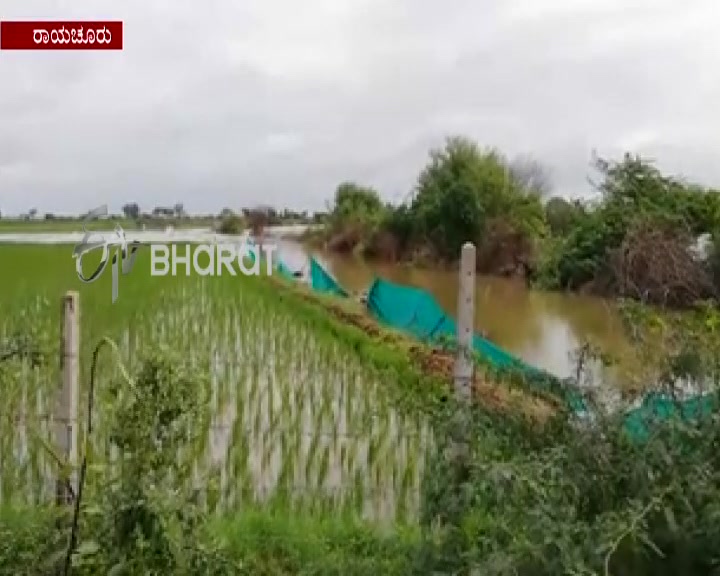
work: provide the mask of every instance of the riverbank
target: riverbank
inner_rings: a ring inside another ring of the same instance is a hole
[[[720,293],[713,286],[714,278],[720,271],[717,267],[712,240],[707,234],[694,238],[663,238],[651,234],[634,240],[635,244],[621,247],[624,253],[632,253],[633,266],[644,267],[652,260],[646,273],[651,276],[642,282],[621,287],[614,276],[619,271],[607,270],[607,276],[598,275],[578,284],[559,285],[556,280],[558,260],[564,240],[556,238],[537,239],[534,246],[517,237],[509,241],[507,237],[485,236],[477,246],[476,271],[482,275],[521,281],[529,288],[584,294],[605,298],[629,297],[652,304],[679,309],[690,307],[699,300],[720,298]],[[457,271],[460,260],[440,258],[431,244],[422,244],[404,252],[397,251],[397,241],[387,231],[378,237],[362,238],[351,232],[332,232],[326,229],[312,229],[295,237],[309,249],[331,252],[343,257],[362,257],[376,263],[412,267],[430,271]],[[663,270],[676,261],[682,262],[683,279],[663,278]]]
[[[299,307],[315,317],[317,322],[328,325],[330,331],[350,340],[364,360],[383,372],[391,371],[411,374],[411,378],[403,378],[403,381],[418,381],[425,378],[431,379],[423,387],[435,381],[445,392],[440,396],[440,400],[452,392],[455,357],[453,352],[419,343],[406,335],[379,325],[367,312],[360,303],[352,299],[342,300],[332,296],[315,293],[308,286],[275,276],[266,279],[278,288],[277,296],[280,302],[287,301],[294,310]],[[473,396],[477,402],[485,408],[503,414],[524,415],[538,423],[545,423],[562,405],[554,396],[538,391],[520,388],[494,378],[478,364],[474,373]]]
[[[398,242],[389,235],[384,235],[382,241],[376,239],[351,237],[351,232],[330,232],[321,228],[316,228],[299,235],[295,238],[310,250],[318,250],[333,253],[343,257],[361,257],[373,262],[417,268],[430,271],[458,271],[459,259],[442,259],[435,254],[431,246],[421,246],[402,254],[394,247]],[[528,274],[532,271],[526,266],[525,259],[519,258],[514,254],[509,254],[504,257],[496,257],[495,263],[489,263],[478,256],[477,273],[500,278],[521,279],[526,280],[529,288],[533,285]]]

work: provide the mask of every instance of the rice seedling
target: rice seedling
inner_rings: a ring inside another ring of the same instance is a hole
[[[27,274],[0,287],[0,350],[13,349],[12,357],[0,363],[0,386],[4,399],[0,415],[0,506],[26,510],[53,498],[52,404],[59,377],[57,302],[65,289],[76,288],[81,292],[83,358],[87,358],[98,338],[109,333],[118,344],[118,357],[133,372],[144,367],[137,359],[149,351],[170,348],[197,373],[197,380],[182,381],[183,401],[171,396],[169,403],[187,407],[197,417],[177,435],[184,440],[173,457],[193,472],[187,481],[205,510],[218,516],[211,520],[250,570],[281,559],[294,567],[286,573],[345,573],[367,558],[367,573],[409,573],[409,558],[421,548],[422,569],[445,573],[590,574],[707,574],[717,567],[718,419],[660,429],[643,445],[628,442],[622,426],[611,418],[585,430],[563,420],[538,428],[536,422],[476,407],[469,422],[469,464],[457,467],[444,448],[454,436],[453,402],[422,394],[430,379],[413,371],[406,359],[379,345],[360,330],[331,323],[325,309],[291,297],[265,279],[215,278],[153,278],[142,273],[141,260],[123,285],[119,302],[110,306],[108,283],[79,287],[72,268],[63,263],[68,251],[50,247],[0,247],[0,268],[24,267]],[[97,427],[90,440],[92,461],[131,470],[132,464],[110,435],[123,427],[116,414],[132,396],[114,357],[102,356],[98,365]],[[0,563],[16,574],[27,568],[15,560],[21,548],[28,558],[48,552],[24,537],[26,530],[5,530],[0,516]],[[386,540],[349,526],[360,516],[377,521],[394,521],[390,532],[401,535],[404,521],[413,525],[423,538]],[[705,341],[713,372],[717,376],[717,316],[708,316],[696,338],[684,342],[694,349]],[[321,570],[317,561],[334,555],[348,561]],[[32,518],[24,526],[50,540]],[[391,558],[404,558],[395,572],[388,568]],[[445,416],[431,419],[422,406]],[[88,363],[84,363],[82,384],[87,382]],[[323,527],[331,517],[339,523]]]
[[[203,402],[202,430],[189,431],[192,441],[179,450],[178,458],[193,460],[196,487],[205,493],[209,484],[218,484],[217,502],[204,495],[209,508],[229,512],[238,507],[266,503],[311,512],[353,509],[374,520],[394,520],[396,512],[406,519],[416,515],[424,458],[431,442],[430,424],[425,416],[393,404],[390,392],[399,385],[361,361],[350,344],[314,323],[312,316],[279,304],[274,285],[270,290],[262,279],[234,277],[197,278],[149,276],[146,259],[139,258],[132,275],[123,278],[120,300],[112,306],[104,277],[96,284],[79,286],[66,247],[32,247],[0,247],[0,264],[22,260],[28,273],[18,284],[5,285],[0,296],[0,340],[9,341],[15,333],[29,333],[48,355],[43,365],[33,367],[29,358],[14,359],[0,367],[0,378],[5,400],[0,426],[0,503],[49,501],[52,497],[52,456],[45,447],[52,444],[51,401],[59,379],[59,315],[55,304],[65,289],[79,289],[81,295],[83,386],[87,379],[89,351],[101,336],[108,334],[117,342],[120,359],[131,370],[144,350],[167,347],[179,353],[189,364],[207,374],[207,383],[197,390],[197,402]],[[90,440],[93,456],[109,455],[115,450],[106,425],[122,390],[117,362],[109,356],[100,358],[97,368],[97,402],[94,419],[98,423]],[[86,415],[82,396],[81,418]],[[47,281],[49,270],[57,273]]]

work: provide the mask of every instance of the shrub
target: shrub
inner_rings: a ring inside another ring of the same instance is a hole
[[[238,215],[233,214],[223,217],[217,230],[222,234],[233,235],[238,235],[242,233],[245,227],[244,220]]]

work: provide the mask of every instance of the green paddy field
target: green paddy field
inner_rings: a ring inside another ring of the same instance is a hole
[[[92,350],[106,335],[117,344],[117,355],[107,349],[98,359],[93,431],[87,449],[99,464],[120,461],[105,423],[112,420],[115,392],[122,387],[123,371],[133,373],[148,350],[167,350],[204,377],[191,390],[203,411],[177,457],[193,466],[185,487],[198,493],[204,509],[232,540],[242,534],[264,546],[262,538],[246,530],[279,531],[284,546],[321,546],[326,540],[362,522],[362,530],[412,527],[418,519],[423,464],[434,440],[427,417],[398,400],[407,386],[402,373],[379,369],[358,347],[366,336],[336,322],[318,308],[293,298],[290,288],[285,289],[263,277],[151,276],[149,252],[141,248],[131,274],[120,276],[118,301],[111,303],[111,263],[97,282],[84,284],[76,274],[71,245],[0,245],[0,342],[9,349],[18,343],[32,347],[32,356],[10,362],[0,373],[3,403],[0,425],[0,505],[6,510],[41,508],[53,502],[55,461],[48,447],[53,442],[51,420],[54,395],[60,380],[61,297],[67,290],[79,291],[81,323],[81,421],[87,417],[86,400]],[[82,261],[86,276],[99,264],[99,255],[90,254]]]
[[[111,302],[111,263],[98,281],[87,285],[77,277],[71,245],[7,245],[0,251],[0,575],[62,575],[67,564],[74,575],[381,575],[491,574],[500,576],[712,574],[719,542],[717,420],[660,427],[644,444],[629,442],[617,420],[603,418],[591,426],[570,420],[560,409],[545,411],[540,419],[503,401],[515,397],[530,401],[529,391],[510,382],[479,381],[480,401],[461,411],[449,395],[451,371],[442,371],[445,356],[370,323],[345,321],[362,311],[336,308],[338,304],[273,277],[151,276],[149,251],[141,249],[131,274],[119,276],[119,299]],[[60,385],[61,297],[69,290],[80,293],[80,422],[83,431],[91,413],[93,433],[80,435],[80,453],[87,462],[85,488],[78,510],[55,505],[55,478],[77,470],[58,460],[51,426],[55,393]],[[90,412],[87,403],[93,355],[103,338],[108,343],[97,357],[94,404]],[[83,262],[86,275],[96,267],[100,257],[91,255]],[[447,450],[450,443],[467,445],[468,451]],[[71,563],[65,561],[73,540]]]
[[[60,298],[67,289],[80,292],[82,360],[82,374],[87,377],[92,349],[104,335],[117,342],[122,364],[132,373],[143,350],[167,347],[208,374],[207,389],[197,391],[205,407],[202,430],[194,432],[192,450],[199,476],[212,475],[219,481],[218,507],[227,508],[282,497],[290,505],[304,507],[327,506],[339,510],[351,508],[367,518],[389,521],[414,517],[418,512],[419,485],[425,454],[431,446],[431,431],[426,421],[393,408],[386,389],[398,386],[363,362],[342,339],[308,313],[289,304],[275,286],[267,287],[262,278],[177,276],[151,277],[148,252],[141,249],[132,273],[120,276],[119,299],[111,304],[110,263],[100,279],[88,285],[78,281],[70,246],[0,246],[0,266],[5,272],[0,297],[0,340],[10,342],[15,334],[27,332],[49,352],[60,343]],[[50,466],[32,435],[37,433],[49,441],[47,421],[53,389],[58,383],[58,353],[51,353],[40,368],[21,367],[23,377],[6,384],[4,412],[24,415],[20,427],[7,418],[0,433],[4,453],[17,456],[2,463],[0,478],[1,501],[39,502],[51,497],[45,480]],[[97,431],[92,438],[94,452],[109,453],[110,448],[102,430],[103,414],[113,407],[103,399],[103,391],[118,374],[115,359],[109,353],[98,367]],[[96,266],[89,254],[84,265],[86,275]]]

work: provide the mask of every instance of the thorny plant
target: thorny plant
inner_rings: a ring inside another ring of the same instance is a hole
[[[595,420],[579,425],[561,416],[539,428],[521,417],[501,419],[478,406],[449,408],[444,426],[454,426],[453,412],[470,410],[466,435],[471,439],[463,476],[458,476],[456,464],[443,449],[454,442],[453,429],[435,425],[440,444],[434,461],[427,471],[424,496],[422,564],[437,574],[470,574],[547,576],[559,574],[619,576],[712,574],[720,572],[720,529],[716,518],[720,517],[720,457],[716,448],[720,440],[720,419],[717,415],[655,422],[648,439],[635,441],[627,434],[624,411],[612,412],[594,404]],[[662,352],[657,352],[658,338],[653,338],[654,354],[664,358],[650,388],[665,392],[680,380],[709,387],[717,385],[720,348],[718,312],[713,308],[700,308],[691,316],[673,316],[632,305],[624,309],[626,319],[645,335],[652,324],[661,336]]]

